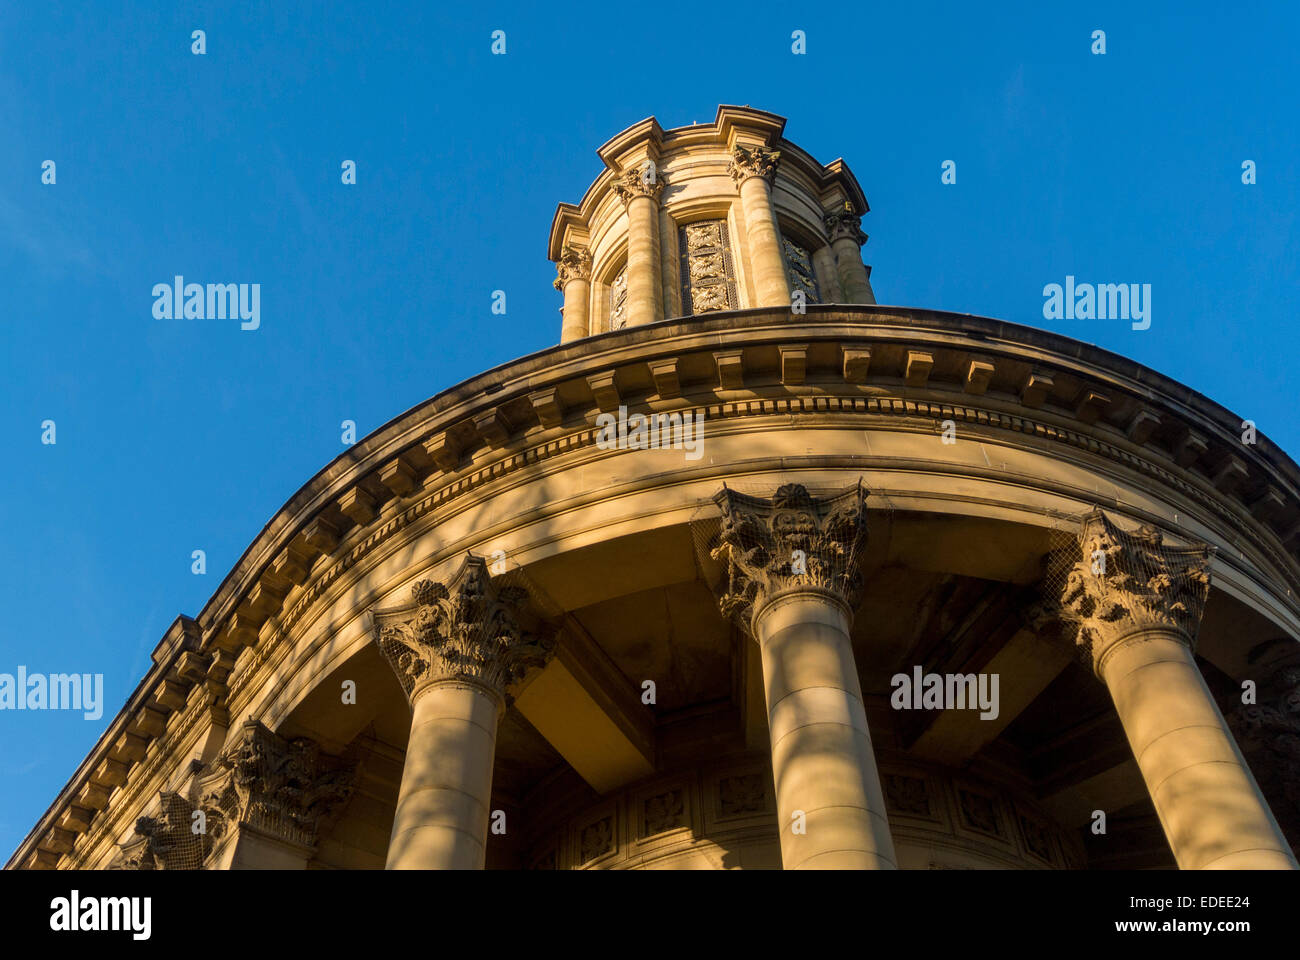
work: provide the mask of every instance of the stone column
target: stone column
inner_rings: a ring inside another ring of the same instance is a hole
[[[627,310],[629,327],[650,323],[664,318],[661,278],[658,205],[664,182],[653,164],[643,170],[628,169],[614,183],[613,189],[626,206],[628,218]]]
[[[1195,662],[1192,651],[1209,588],[1211,549],[1203,545],[1184,548],[1163,547],[1160,533],[1149,526],[1125,533],[1098,509],[1085,518],[1079,540],[1080,558],[1060,575],[1064,584],[1056,611],[1100,679],[1106,684],[1180,869],[1297,869],[1297,864]]]
[[[772,206],[771,187],[780,153],[761,148],[747,148],[740,145],[733,147],[729,171],[738,188],[746,224],[747,245],[759,307],[790,307],[791,296],[776,218]]]
[[[860,247],[869,238],[860,229],[861,218],[846,211],[828,215],[825,220],[835,258],[837,275],[845,300],[850,303],[872,304],[876,303],[869,279],[869,268],[863,264]]]
[[[506,705],[507,687],[522,678],[528,667],[544,663],[553,647],[553,635],[528,615],[526,590],[489,577],[485,560],[471,555],[448,585],[421,580],[413,589],[414,608],[388,613],[374,612],[375,641],[398,677],[412,707],[412,723],[386,864],[388,869],[480,869],[484,867],[497,725]]]
[[[719,602],[724,615],[734,618],[760,645],[783,861],[784,868],[896,869],[896,861],[850,640],[853,607],[860,592],[859,560],[866,543],[865,491],[859,486],[829,499],[814,499],[802,485],[785,485],[769,500],[744,496],[724,488],[715,498],[724,516],[713,558],[722,562],[727,575]]]
[[[813,263],[819,285],[821,289],[823,303],[842,303],[843,299],[836,267],[834,254],[831,247],[828,243],[813,252]]]
[[[566,246],[562,250],[557,266],[558,275],[553,284],[557,290],[562,290],[564,297],[564,305],[562,309],[562,343],[587,337],[590,333],[589,317],[591,256],[586,248]]]

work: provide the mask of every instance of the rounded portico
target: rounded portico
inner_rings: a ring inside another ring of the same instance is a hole
[[[12,862],[24,866],[930,868],[1293,867],[1300,809],[1284,736],[1295,720],[1300,624],[1300,470],[1264,437],[1243,445],[1239,418],[1192,391],[1122,357],[1043,331],[965,315],[875,305],[859,250],[865,198],[842,162],[823,167],[782,138],[783,121],[761,111],[723,106],[715,123],[665,131],[645,120],[601,148],[606,168],[578,207],[560,207],[550,241],[565,301],[562,344],[471,378],[387,424],[313,478],[275,517],[196,619],[180,618],[156,650],[154,667]],[[181,836],[197,809],[214,827],[198,840]]]

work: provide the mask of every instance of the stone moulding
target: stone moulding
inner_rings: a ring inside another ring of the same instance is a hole
[[[904,430],[947,419],[1086,451],[1158,482],[1228,527],[1248,531],[1247,548],[1297,583],[1300,579],[1295,553],[1300,536],[1300,471],[1264,437],[1253,448],[1234,447],[1233,415],[1137,364],[1052,334],[980,318],[870,306],[812,305],[803,318],[773,309],[734,311],[609,333],[525,358],[448,390],[377,431],[307,484],[270,523],[196,620],[190,620],[156,651],[154,669],[15,857],[49,866],[87,826],[79,820],[62,829],[56,823],[113,753],[115,740],[127,729],[161,732],[152,715],[180,712],[195,686],[204,687],[203,702],[186,723],[195,724],[206,709],[218,721],[311,607],[350,570],[405,528],[458,498],[517,471],[596,444],[589,376],[613,370],[624,384],[619,398],[634,405],[649,401],[664,382],[677,397],[656,399],[654,409],[704,412],[711,423],[781,414],[861,418],[864,425],[898,422]],[[940,371],[948,354],[960,354],[957,379],[930,377],[919,395],[878,362],[886,346],[925,346]],[[1075,397],[1094,393],[1137,406],[1147,415],[1127,414],[1122,423],[1080,421],[1076,410],[1050,400],[1053,378],[1078,381]],[[1031,364],[1042,395],[1018,397],[999,388],[995,371],[981,393],[967,391],[970,357],[993,364]],[[731,392],[694,374],[693,358],[710,355],[731,348],[738,356]],[[780,385],[780,350],[794,336],[810,345],[803,384]],[[1229,486],[1188,472],[1188,463],[1221,460],[1226,450],[1239,466]],[[1185,464],[1185,445],[1148,454],[1157,424],[1166,434],[1175,424],[1195,446]],[[399,459],[410,491],[401,497],[380,482],[380,473]],[[755,372],[741,352],[770,351],[774,368]],[[814,350],[831,345],[840,352],[833,369],[814,359]],[[1251,481],[1263,481],[1274,496],[1258,496]],[[490,379],[502,387],[490,393],[483,385]],[[755,394],[738,400],[736,390]]]
[[[1019,417],[969,406],[908,399],[854,396],[849,397],[770,399],[699,406],[684,402],[680,409],[705,413],[707,423],[746,417],[788,414],[857,413],[882,417],[913,417],[939,421],[947,419],[1025,434],[1068,445],[1107,458],[1160,481],[1207,508],[1217,511],[1220,502],[1194,485],[1187,483],[1151,459],[1139,457],[1121,448],[1086,435],[1026,417]],[[459,495],[526,466],[582,447],[595,446],[597,430],[587,429],[506,457],[463,478],[460,482],[433,491],[357,543],[332,566],[318,575],[279,621],[279,632],[287,632],[338,577],[396,532]],[[1284,562],[1276,552],[1269,557],[1276,562]]]

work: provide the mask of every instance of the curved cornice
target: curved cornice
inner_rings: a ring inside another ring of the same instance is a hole
[[[309,566],[370,512],[377,516],[386,501],[435,484],[449,497],[475,484],[474,470],[460,465],[478,452],[507,447],[527,433],[560,450],[579,440],[572,435],[593,423],[586,414],[627,401],[706,389],[729,401],[737,389],[751,391],[765,379],[780,391],[785,370],[764,379],[756,352],[766,348],[772,365],[781,364],[780,343],[841,347],[840,375],[847,382],[911,391],[911,398],[942,402],[943,393],[962,397],[961,407],[996,405],[1013,420],[1016,407],[1032,423],[1047,418],[1046,430],[1074,425],[1068,432],[1120,451],[1151,450],[1156,470],[1173,478],[1185,472],[1220,488],[1225,501],[1235,500],[1284,546],[1294,542],[1300,521],[1300,468],[1262,433],[1252,448],[1238,443],[1242,419],[1194,390],[1120,355],[1043,330],[970,315],[865,306],[811,306],[803,319],[779,310],[761,309],[674,320],[604,334],[537,352],[464,381],[397,417],[357,443],[307,482],[269,522],[197,617],[207,649],[217,628],[244,603],[269,568],[272,582],[252,601],[269,616],[279,605],[273,593],[293,571],[276,576],[296,559]],[[982,394],[971,384],[939,381],[955,353],[994,367]],[[929,354],[924,397],[908,385],[907,372],[927,361],[884,357],[882,352]],[[268,617],[250,610],[246,618],[253,629]],[[694,378],[709,357],[708,383]],[[853,354],[874,347],[881,356],[874,360]],[[738,346],[751,355],[717,357]]]
[[[633,410],[703,408],[712,422],[794,412],[912,431],[951,418],[1010,443],[1024,443],[1136,472],[1172,502],[1191,503],[1276,573],[1275,588],[1292,592],[1300,582],[1300,468],[1264,435],[1251,447],[1240,443],[1241,419],[1192,389],[1119,355],[1047,331],[963,314],[865,305],[809,306],[804,317],[773,308],[707,314],[606,333],[533,353],[455,385],[381,426],[313,476],[269,521],[195,619],[179,618],[154,651],[152,668],[9,864],[55,863],[89,819],[164,731],[190,727],[204,710],[220,723],[239,652],[255,646],[249,668],[265,660],[280,637],[353,566],[400,530],[505,475],[585,447],[595,456],[595,415],[625,403]]]
[[[582,233],[589,229],[595,209],[611,190],[614,179],[623,171],[625,158],[640,150],[656,161],[693,146],[715,144],[721,149],[728,149],[738,130],[745,130],[768,146],[780,150],[783,171],[796,171],[823,194],[837,183],[859,216],[869,211],[867,200],[858,182],[842,157],[823,165],[801,148],[782,137],[786,119],[768,112],[748,107],[719,105],[714,122],[672,128],[664,131],[653,116],[632,125],[610,139],[597,151],[605,167],[585,193],[579,204],[560,203],[553,218],[548,241],[548,258],[557,262],[570,231]]]

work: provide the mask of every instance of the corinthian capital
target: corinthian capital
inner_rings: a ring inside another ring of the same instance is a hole
[[[714,498],[722,511],[721,528],[710,556],[724,564],[726,578],[719,592],[722,615],[732,617],[745,629],[751,629],[752,618],[767,602],[782,594],[803,591],[829,593],[852,610],[861,592],[860,559],[866,545],[866,492],[860,483],[840,494],[822,499],[812,497],[803,485],[782,485],[770,500],[743,495],[724,487]]]
[[[249,826],[293,843],[314,846],[322,822],[343,805],[354,791],[355,770],[323,756],[315,742],[307,738],[284,739],[257,721],[244,723],[239,739],[212,762],[209,771],[198,780],[198,808],[204,811],[210,831],[216,822],[223,833],[231,826]]]
[[[565,283],[571,280],[590,280],[592,260],[590,252],[587,248],[565,245],[557,262],[557,277],[553,284],[556,290],[562,290]]]
[[[485,686],[506,700],[509,686],[522,679],[529,667],[543,665],[553,652],[556,634],[531,608],[527,589],[502,577],[490,577],[485,559],[469,555],[455,577],[447,583],[420,581],[412,587],[413,608],[392,613],[376,613],[375,643],[396,673],[411,703],[426,686],[445,680],[459,680]]]
[[[869,237],[860,229],[861,218],[850,212],[838,212],[825,215],[825,224],[828,232],[829,238],[832,243],[840,239],[850,239],[859,246],[865,243]]]
[[[179,793],[164,791],[159,794],[158,815],[137,817],[132,839],[120,845],[118,851],[107,867],[111,870],[156,870],[199,869],[203,867],[215,844],[224,837],[226,824],[220,812],[207,816],[202,832],[193,830],[195,805]]]
[[[1249,678],[1257,681],[1256,695],[1246,704],[1240,687],[1229,684],[1220,701],[1220,707],[1242,751],[1245,755],[1276,817],[1289,837],[1300,832],[1300,652],[1293,640],[1279,638],[1256,646],[1249,654]]]
[[[653,163],[649,162],[644,169],[626,169],[613,181],[613,190],[625,205],[639,197],[648,197],[657,202],[664,186],[662,175]]]
[[[731,159],[727,171],[738,186],[750,177],[758,176],[771,183],[774,179],[781,152],[758,147],[748,148],[738,145],[732,148]]]
[[[1190,648],[1194,645],[1210,584],[1209,566],[1214,550],[1204,544],[1187,547],[1164,546],[1160,532],[1147,525],[1129,533],[1120,529],[1099,509],[1084,517],[1075,548],[1062,558],[1049,578],[1049,596],[1043,612],[1061,621],[1095,668],[1115,642],[1148,629],[1176,633]]]

